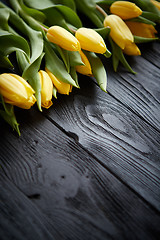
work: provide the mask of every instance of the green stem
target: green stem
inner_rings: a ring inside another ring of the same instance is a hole
[[[108,15],[100,6],[96,4],[96,9],[105,17],[109,16]]]

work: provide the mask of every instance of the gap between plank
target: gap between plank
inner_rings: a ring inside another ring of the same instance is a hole
[[[79,142],[77,137],[75,138],[73,134],[69,132],[68,132],[62,127],[51,118],[43,113],[42,112],[43,116],[44,116],[53,124],[65,134],[70,138],[74,139],[74,140],[76,143],[78,145],[88,154],[94,159],[103,167],[110,173],[119,181],[123,184],[137,196],[150,207],[153,211],[160,213],[160,211],[149,202],[142,196],[131,187],[124,181],[118,176],[110,169],[100,160],[92,153],[81,144]]]
[[[130,107],[126,105],[121,101],[118,99],[108,91],[108,94],[112,97],[117,101],[122,104],[122,105],[133,113],[146,123],[150,126],[155,130],[159,132],[160,132],[160,130],[151,124],[150,122],[146,121],[146,119],[139,114]]]

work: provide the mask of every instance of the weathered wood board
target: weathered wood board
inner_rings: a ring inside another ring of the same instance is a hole
[[[142,56],[129,58],[131,66],[137,73],[136,75],[129,73],[121,66],[116,74],[112,68],[110,60],[104,60],[108,75],[108,93],[102,92],[97,85],[90,78],[80,75],[80,89],[76,89],[68,96],[58,95],[58,99],[53,101],[53,107],[40,113],[35,106],[29,110],[16,109],[16,116],[20,124],[21,136],[19,138],[6,123],[0,119],[0,240],[44,239],[48,240],[52,239],[61,240],[106,240],[111,239],[122,240],[126,239],[155,240],[160,238],[160,123],[160,46],[158,41],[142,47]]]

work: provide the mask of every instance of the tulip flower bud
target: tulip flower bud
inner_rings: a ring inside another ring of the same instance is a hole
[[[41,103],[42,107],[47,108],[47,109],[53,104],[51,100],[52,98],[52,94],[53,86],[52,81],[48,74],[46,74],[48,73],[42,70],[39,71],[39,72],[41,87]]]
[[[47,37],[49,41],[54,43],[63,48],[70,51],[79,51],[81,49],[79,41],[68,31],[65,29],[59,26],[53,26],[49,28],[47,32]]]
[[[46,71],[50,77],[55,88],[56,88],[58,93],[63,94],[69,95],[69,92],[73,91],[72,90],[72,86],[70,84],[66,83],[63,82],[57,79],[53,73],[51,73],[47,68],[45,69]]]
[[[35,92],[31,86],[21,77],[15,74],[12,74],[4,73],[0,75],[0,93],[3,97],[5,102],[25,109],[30,109],[32,105],[36,102],[36,99],[34,95],[33,95]]]
[[[80,53],[82,61],[85,65],[77,65],[76,67],[76,71],[84,75],[92,75],[91,65],[90,64],[88,59],[85,54],[81,51],[78,53]]]
[[[110,34],[111,37],[118,46],[122,49],[124,49],[126,45],[134,41],[134,40],[133,36],[131,32],[125,23],[119,16],[112,14],[108,16],[104,19],[104,25],[106,28],[108,25],[111,29]]]
[[[160,10],[160,2],[159,2],[155,0],[151,0],[151,1],[158,10]]]
[[[155,38],[155,33],[156,35],[157,31],[154,27],[153,25],[149,24],[148,24],[137,22],[126,21],[127,26],[128,26],[131,31],[133,35],[142,37],[147,38]]]
[[[95,30],[87,28],[81,27],[83,28],[80,28],[76,31],[75,36],[78,40],[80,43],[82,49],[93,52],[102,54],[106,52],[106,47],[105,43],[103,39]]]
[[[140,16],[142,14],[142,10],[135,4],[128,1],[117,1],[113,3],[110,8],[110,12],[113,14],[117,15],[121,18],[125,20],[126,19],[134,18]]]
[[[123,52],[128,55],[136,56],[141,55],[140,49],[138,47],[135,43],[129,43],[131,44],[127,44],[124,49]]]

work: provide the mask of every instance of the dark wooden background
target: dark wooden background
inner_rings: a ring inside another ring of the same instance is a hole
[[[160,68],[160,46],[158,41],[141,46],[142,56],[129,58],[130,65],[137,72],[136,76],[128,72],[121,66],[117,74],[112,70],[111,60],[105,60],[108,77],[108,94],[102,92],[96,84],[89,77],[79,76],[80,89],[76,89],[68,96],[59,95],[50,109],[39,112],[35,106],[29,110],[16,109],[17,120],[20,124],[21,138],[1,119],[0,124],[0,240],[7,240],[39,239],[74,240],[136,239],[149,240],[160,239]]]

